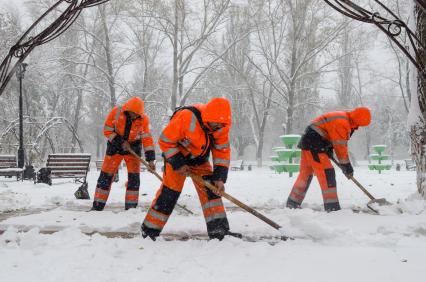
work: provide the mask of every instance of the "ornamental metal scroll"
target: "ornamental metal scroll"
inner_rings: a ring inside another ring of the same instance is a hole
[[[413,31],[409,28],[407,24],[403,21],[385,5],[380,0],[372,0],[376,3],[388,13],[393,19],[384,18],[380,13],[367,10],[349,0],[323,0],[330,6],[342,14],[355,20],[376,25],[381,30],[388,36],[409,59],[413,63],[425,80],[426,80],[426,58],[422,58],[420,51],[426,49],[420,40]],[[426,11],[426,0],[414,0],[420,8]],[[399,35],[404,31],[408,39],[408,46],[406,46],[407,43],[403,41],[402,37]]]
[[[24,34],[10,50],[7,56],[2,62],[0,66],[0,96],[1,96],[11,78],[20,64],[22,63],[35,47],[44,44],[53,40],[63,33],[73,24],[80,14],[83,9],[99,5],[107,2],[110,0],[59,0],[41,16],[37,20]],[[30,35],[48,15],[57,10],[61,4],[68,4],[68,6],[56,20],[36,35]],[[14,58],[17,58],[17,60],[11,69],[11,65]]]

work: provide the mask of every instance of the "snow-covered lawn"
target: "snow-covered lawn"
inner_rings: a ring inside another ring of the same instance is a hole
[[[0,236],[0,281],[227,281],[357,281],[425,281],[423,272],[426,259],[426,222],[425,203],[416,193],[415,172],[390,170],[380,175],[363,167],[356,169],[356,178],[368,188],[372,194],[378,198],[384,197],[395,205],[388,207],[379,207],[381,215],[373,215],[365,206],[369,199],[354,185],[338,172],[338,191],[342,208],[340,212],[328,213],[323,212],[321,194],[317,181],[313,182],[301,210],[290,210],[283,208],[294,179],[284,174],[279,175],[265,168],[248,171],[230,172],[226,192],[259,211],[281,225],[284,233],[294,237],[291,241],[270,240],[255,242],[249,242],[227,237],[224,241],[211,240],[168,241],[161,238],[154,242],[140,238],[110,238],[97,234],[90,236],[86,232],[126,232],[137,233],[141,223],[159,185],[158,179],[147,173],[142,173],[140,207],[134,210],[124,211],[124,187],[126,179],[125,171],[121,171],[120,182],[114,184],[106,210],[102,212],[85,212],[91,208],[91,201],[75,200],[73,194],[79,185],[67,180],[55,180],[52,186],[41,184],[35,185],[29,181],[17,182],[13,179],[0,178],[0,230],[6,231]],[[177,206],[163,233],[168,234],[205,234],[205,225],[198,199],[189,179],[178,202],[196,213],[191,216]],[[277,237],[281,233],[225,200],[231,230],[253,237]],[[89,174],[89,189],[92,197],[98,173],[92,170]],[[61,230],[52,234],[45,234],[50,230]],[[356,208],[362,212],[355,213]]]

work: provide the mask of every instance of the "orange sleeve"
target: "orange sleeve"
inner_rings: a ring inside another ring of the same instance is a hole
[[[213,134],[214,143],[212,147],[213,165],[223,166],[228,168],[230,164],[231,151],[230,147],[229,138],[229,133],[230,129],[229,126],[227,126],[218,131]]]
[[[230,127],[226,126],[218,131],[213,133],[213,144],[211,148],[212,152],[213,160],[213,169],[212,180],[214,181],[219,180],[225,182],[227,181],[228,174],[230,163],[231,152],[229,140],[229,135]]]
[[[341,164],[345,164],[350,163],[348,149],[348,142],[350,134],[350,126],[345,124],[343,126],[343,124],[339,126],[336,126],[329,136],[330,136],[330,140],[332,144],[337,156],[339,161]]]
[[[103,128],[104,136],[109,139],[110,139],[111,134],[113,134],[115,129],[115,119],[117,114],[118,108],[117,106],[113,108],[107,116],[105,121],[104,124],[104,130]]]
[[[184,139],[185,135],[185,129],[188,128],[190,123],[192,112],[187,110],[183,110],[176,114],[168,124],[163,130],[159,139],[159,145],[162,152],[167,162],[169,162],[175,170],[179,169],[181,166],[185,165],[185,157],[180,151],[178,147],[179,145],[179,141]]]
[[[148,116],[144,114],[142,122],[143,132],[141,141],[144,149],[146,162],[147,161],[151,161],[155,160],[155,148],[153,138],[150,131],[150,121]]]
[[[148,116],[146,115],[144,115],[143,120],[142,127],[143,125],[143,130],[142,137],[141,141],[143,145],[145,151],[154,150],[154,143],[153,138],[150,131],[150,121]]]

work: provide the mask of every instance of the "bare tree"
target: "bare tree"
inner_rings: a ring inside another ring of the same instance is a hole
[[[223,38],[222,50],[226,50],[227,46],[232,46],[222,58],[224,64],[224,68],[219,79],[222,84],[222,88],[218,91],[224,93],[231,99],[233,117],[232,136],[232,146],[237,150],[237,159],[243,159],[245,149],[255,141],[248,122],[252,114],[249,98],[253,85],[249,82],[255,79],[254,69],[249,60],[248,55],[250,51],[251,41],[249,35],[239,42],[241,35],[250,33],[251,28],[250,11],[247,6],[236,6],[231,9],[229,21],[226,28],[226,32]],[[233,45],[234,41],[239,43]]]
[[[417,185],[419,193],[426,199],[426,81],[422,75],[417,75],[418,80],[417,89],[417,97],[413,96],[410,111],[410,120],[409,120],[411,128],[412,153],[417,165]],[[415,6],[416,30],[417,35],[423,45],[426,46],[426,13],[417,3]],[[421,48],[419,51],[419,57],[416,59],[423,61],[426,56],[426,50]]]
[[[180,0],[175,0],[170,4],[165,1],[156,1],[156,5],[148,14],[157,20],[160,29],[167,37],[169,42],[172,47],[172,79],[170,109],[173,110],[176,106],[184,104],[194,89],[202,79],[208,69],[212,67],[219,59],[218,57],[209,58],[208,56],[200,57],[203,49],[208,43],[217,33],[220,27],[225,20],[225,14],[230,6],[230,0],[224,0],[216,1],[210,0],[199,2]],[[191,74],[191,81],[186,82]]]

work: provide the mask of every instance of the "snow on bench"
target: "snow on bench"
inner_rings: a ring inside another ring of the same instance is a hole
[[[230,164],[231,171],[245,170],[244,169],[244,161],[242,160],[238,160],[236,161],[231,161],[231,166]]]
[[[15,176],[17,177],[17,181],[20,177],[22,180],[23,169],[17,167],[17,163],[16,156],[14,155],[0,155],[0,176],[10,177]]]
[[[412,171],[416,170],[416,163],[411,159],[405,159],[404,162],[405,162],[405,166],[407,171]]]
[[[50,170],[50,179],[59,178],[74,178],[75,182],[86,183],[87,174],[89,170],[91,154],[77,153],[70,153],[66,154],[49,154],[46,164],[46,168]]]

